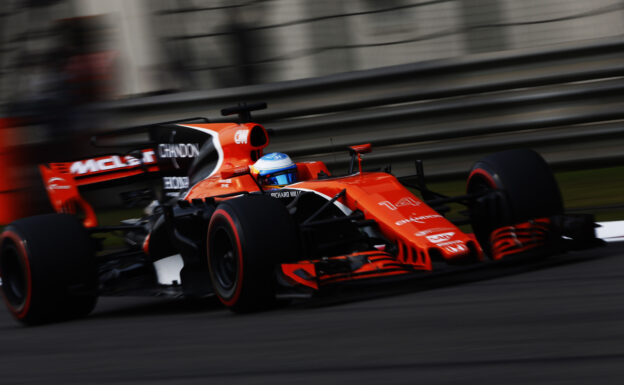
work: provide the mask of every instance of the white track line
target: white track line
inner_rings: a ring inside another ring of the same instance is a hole
[[[624,220],[620,221],[598,222],[601,227],[596,228],[596,236],[608,242],[617,242],[624,241]]]

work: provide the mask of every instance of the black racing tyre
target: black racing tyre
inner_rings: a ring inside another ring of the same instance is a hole
[[[64,214],[47,214],[20,219],[13,222],[5,228],[0,237],[0,276],[2,280],[2,293],[9,310],[17,320],[27,325],[31,325],[64,320],[85,316],[93,310],[97,300],[98,281],[93,246],[86,230],[75,216]]]
[[[220,301],[235,312],[248,312],[261,310],[271,307],[275,301],[275,267],[279,262],[295,259],[299,253],[299,242],[295,223],[285,206],[276,199],[263,195],[253,194],[225,201],[219,204],[211,218],[207,233],[208,264],[213,288]]]
[[[467,190],[468,194],[483,192],[496,191],[496,199],[479,198],[470,208],[470,217],[473,230],[479,242],[486,253],[490,253],[490,242],[489,238],[492,231],[500,227],[525,222],[531,219],[547,217],[563,213],[563,204],[561,194],[556,181],[548,165],[540,155],[534,151],[526,149],[519,149],[505,151],[489,155],[478,161],[472,168],[467,181]]]

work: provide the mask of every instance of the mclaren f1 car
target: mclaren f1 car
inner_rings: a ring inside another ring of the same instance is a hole
[[[114,131],[92,138],[93,144],[107,154],[86,159],[40,164],[40,172],[55,213],[18,219],[5,228],[0,239],[0,272],[4,299],[14,318],[28,325],[88,315],[100,295],[149,294],[182,297],[217,296],[224,305],[239,313],[269,308],[277,299],[312,294],[330,285],[434,270],[450,264],[468,264],[538,253],[547,254],[596,244],[593,217],[564,215],[561,194],[547,163],[532,150],[511,150],[489,155],[476,162],[469,173],[465,195],[450,197],[432,191],[425,185],[421,161],[416,163],[414,175],[397,178],[389,172],[363,170],[364,155],[372,149],[370,144],[350,146],[351,164],[345,175],[333,175],[322,161],[296,162],[297,182],[275,188],[262,183],[250,170],[269,143],[269,133],[262,125],[249,122],[250,112],[262,105],[241,105],[221,111],[225,115],[240,115],[231,123],[211,123],[205,118],[185,119]],[[143,217],[124,220],[113,226],[101,226],[93,208],[83,197],[83,189],[117,183],[122,185],[141,176],[160,183],[156,192],[142,189],[123,193],[127,201],[155,200],[147,206]],[[466,206],[464,218],[453,222],[445,216],[450,202]],[[121,236],[124,246],[110,250],[102,246],[103,236]],[[122,140],[123,153],[111,153],[109,146],[121,146],[114,140]],[[471,225],[471,233],[461,230],[460,225]]]

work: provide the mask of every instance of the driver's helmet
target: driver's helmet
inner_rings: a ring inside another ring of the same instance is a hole
[[[262,185],[269,186],[281,187],[285,185],[297,182],[298,179],[297,168],[296,164],[291,160],[289,156],[283,153],[274,152],[264,155],[259,159],[250,167],[252,175],[257,178],[258,182]]]

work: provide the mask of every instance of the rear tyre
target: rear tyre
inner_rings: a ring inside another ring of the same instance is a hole
[[[208,232],[208,264],[213,288],[222,303],[235,312],[248,312],[261,310],[271,307],[275,301],[275,268],[278,263],[294,258],[298,255],[298,238],[295,223],[284,205],[277,200],[264,195],[249,195],[223,202],[216,209],[210,221]]]
[[[491,254],[489,237],[492,231],[500,227],[525,222],[531,219],[547,217],[563,213],[563,205],[560,191],[552,172],[542,157],[534,151],[525,149],[505,151],[489,155],[474,164],[471,170],[467,183],[467,193],[496,192],[478,199],[470,208],[470,217],[473,230],[479,242],[486,253]]]
[[[93,310],[97,300],[98,281],[93,248],[89,235],[78,219],[73,216],[64,214],[47,214],[17,220],[9,225],[0,236],[0,275],[2,279],[2,293],[6,304],[15,318],[24,324],[31,325],[64,320],[85,316]]]

